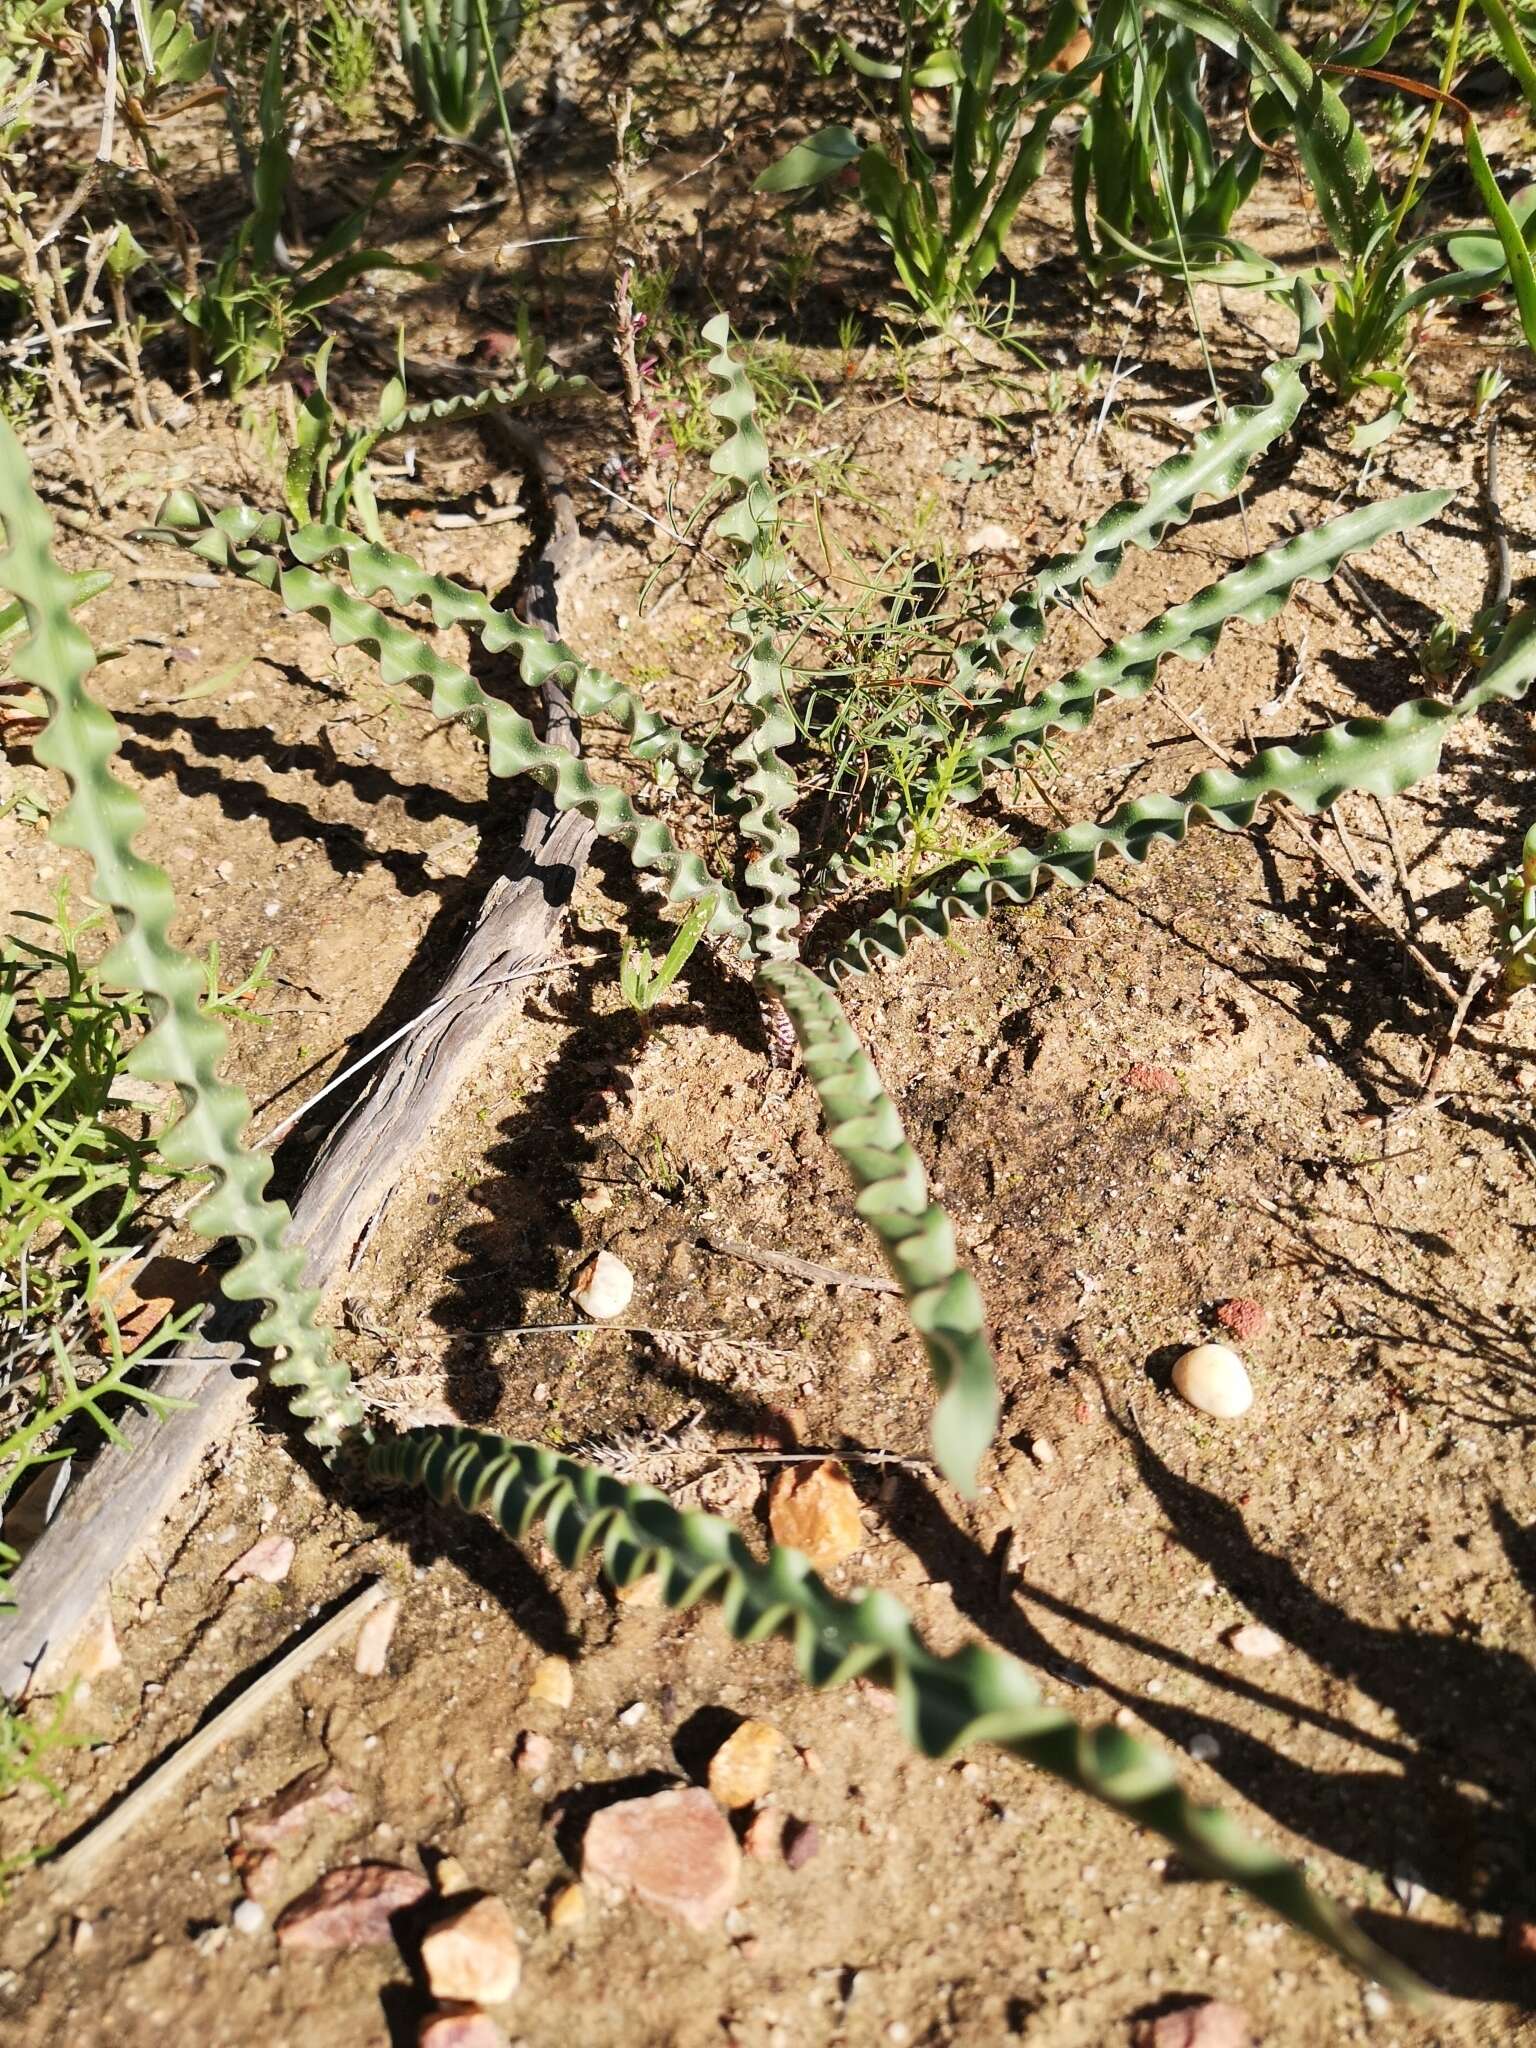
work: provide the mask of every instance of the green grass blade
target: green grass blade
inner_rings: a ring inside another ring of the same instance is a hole
[[[1388,214],[1366,143],[1335,88],[1319,76],[1258,7],[1245,0],[1149,0],[1155,11],[1183,24],[1249,64],[1291,109],[1298,148],[1327,229],[1336,246],[1353,258],[1364,259]]]
[[[284,567],[273,551],[285,537],[282,523],[238,506],[215,517],[188,491],[174,493],[161,509],[159,530],[199,558],[239,573],[274,593],[290,611],[308,613],[324,622],[335,646],[359,646],[375,660],[385,683],[421,694],[440,718],[460,717],[486,738],[491,772],[498,776],[527,775],[548,793],[557,810],[577,810],[624,847],[638,870],[654,870],[666,880],[668,901],[687,904],[711,894],[717,899],[712,931],[744,940],[749,936],[740,904],[694,855],[682,851],[661,821],[641,816],[621,789],[596,780],[580,757],[539,740],[530,723],[505,703],[487,697],[466,670],[444,658],[400,624],[307,566]]]
[[[1408,1999],[1424,1997],[1423,1985],[1275,1851],[1255,1841],[1218,1808],[1192,1802],[1163,1753],[1114,1725],[1083,1726],[1046,1698],[1021,1662],[975,1643],[944,1656],[927,1647],[903,1607],[887,1593],[869,1590],[847,1600],[832,1593],[798,1552],[773,1545],[761,1562],[732,1523],[703,1513],[679,1511],[664,1496],[536,1446],[466,1429],[412,1431],[373,1448],[368,1467],[375,1478],[422,1487],[434,1501],[473,1512],[486,1507],[509,1537],[521,1542],[538,1526],[551,1551],[570,1569],[594,1553],[610,1582],[621,1589],[654,1572],[667,1606],[684,1610],[710,1599],[733,1637],[748,1644],[787,1638],[803,1680],[819,1690],[867,1676],[891,1687],[900,1731],[918,1753],[938,1759],[974,1742],[992,1742],[1159,1835],[1204,1876],[1236,1885],[1366,1975]]]
[[[855,1208],[877,1237],[904,1292],[912,1322],[924,1344],[939,1394],[932,1425],[934,1454],[947,1479],[969,1498],[974,1492],[978,1462],[992,1440],[999,1410],[995,1366],[986,1340],[981,1296],[973,1278],[959,1267],[952,1225],[945,1211],[930,1199],[924,1169],[904,1133],[897,1112],[831,988],[799,963],[779,963],[761,969],[758,982],[782,1003],[791,1020],[825,1116],[829,1139],[859,1190]]]
[[[113,912],[120,936],[100,966],[102,978],[143,992],[154,1024],[127,1060],[129,1070],[147,1080],[173,1084],[181,1095],[182,1115],[158,1140],[161,1154],[176,1171],[209,1170],[215,1185],[189,1219],[206,1237],[237,1239],[242,1256],[220,1282],[227,1297],[266,1305],[252,1339],[278,1356],[269,1378],[292,1391],[291,1411],[307,1421],[310,1441],[330,1448],[362,1415],[345,1367],[331,1359],[327,1334],[314,1320],[318,1295],[303,1285],[304,1254],[284,1241],[291,1218],[285,1205],[265,1196],[272,1161],[241,1145],[250,1110],[244,1094],[218,1077],[228,1035],[202,1006],[205,972],[169,941],[176,905],[167,875],[133,850],[145,816],[140,800],[111,772],[120,739],[114,722],[85,687],[95,652],[69,611],[77,586],[53,561],[49,517],[33,493],[24,455],[9,429],[0,422],[0,516],[9,546],[0,560],[0,586],[25,605],[29,633],[14,657],[14,673],[40,689],[50,710],[47,726],[32,747],[37,760],[67,776],[72,794],[50,829],[56,843],[85,851],[93,865],[93,894]]]

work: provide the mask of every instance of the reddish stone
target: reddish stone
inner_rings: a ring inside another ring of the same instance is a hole
[[[723,1814],[704,1790],[692,1787],[619,1802],[596,1812],[587,1826],[582,1853],[582,1877],[605,1882],[689,1927],[703,1931],[719,1921],[734,1899],[741,1858],[738,1844]]]
[[[819,1829],[814,1821],[791,1818],[785,1824],[783,1839],[783,1856],[786,1866],[793,1871],[801,1869],[819,1854],[821,1844]]]
[[[447,2008],[426,2015],[421,2021],[417,2036],[418,2048],[506,2048],[507,2037],[501,2028],[488,2014],[474,2007],[461,2007],[457,2009]]]
[[[280,1946],[311,1951],[345,1949],[386,1943],[394,1939],[393,1919],[418,1904],[431,1888],[424,1877],[394,1865],[364,1863],[334,1870],[291,1903],[277,1919],[275,1930]]]
[[[1247,2017],[1242,2009],[1224,2001],[1205,2001],[1139,2023],[1132,2035],[1132,2048],[1251,2048],[1252,2037]]]
[[[324,1813],[350,1813],[356,1807],[356,1798],[330,1765],[322,1763],[302,1774],[268,1800],[235,1815],[241,1844],[257,1849],[270,1848],[307,1832],[317,1817]]]
[[[1269,1322],[1269,1311],[1258,1301],[1250,1298],[1236,1297],[1225,1301],[1217,1308],[1216,1319],[1221,1327],[1240,1341],[1245,1342],[1262,1334]]]
[[[1503,1923],[1503,1941],[1506,1955],[1510,1961],[1528,1966],[1536,1964],[1536,1920],[1511,1913]]]
[[[1159,1065],[1136,1062],[1128,1070],[1124,1078],[1127,1086],[1135,1092],[1153,1095],[1176,1096],[1181,1092],[1177,1076],[1168,1069]]]

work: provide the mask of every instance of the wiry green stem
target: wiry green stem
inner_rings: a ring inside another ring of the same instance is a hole
[[[858,1189],[856,1210],[878,1238],[907,1300],[910,1317],[925,1347],[939,1393],[932,1424],[934,1454],[946,1477],[966,1496],[974,1492],[978,1461],[992,1440],[999,1407],[995,1368],[985,1334],[983,1304],[975,1280],[959,1266],[952,1223],[942,1208],[930,1199],[923,1165],[907,1139],[896,1110],[832,989],[800,963],[764,965],[757,978],[782,1004],[794,1025],[807,1071],[820,1099],[830,1140]]]
[[[642,817],[622,790],[594,778],[580,757],[540,741],[529,723],[505,703],[487,697],[466,670],[444,658],[400,624],[306,566],[285,567],[269,549],[282,544],[283,523],[239,507],[215,517],[189,492],[176,492],[161,509],[160,528],[198,557],[235,570],[278,595],[290,611],[310,613],[324,622],[336,646],[361,646],[377,663],[385,683],[411,688],[428,700],[438,717],[460,717],[486,737],[490,770],[497,776],[527,775],[547,791],[557,811],[574,810],[591,819],[599,833],[619,841],[638,870],[656,870],[665,878],[669,902],[688,902],[715,897],[712,931],[744,940],[749,935],[740,903],[695,855],[683,853],[661,821]]]
[[[227,1297],[266,1304],[252,1340],[278,1357],[269,1377],[292,1390],[291,1410],[307,1421],[310,1440],[327,1448],[362,1417],[344,1366],[330,1359],[327,1335],[315,1322],[316,1293],[303,1285],[304,1255],[284,1242],[291,1218],[285,1205],[264,1196],[272,1161],[240,1144],[250,1109],[243,1093],[218,1078],[227,1033],[201,1006],[203,971],[169,941],[175,903],[166,873],[136,854],[132,843],[144,824],[143,806],[110,770],[119,742],[116,724],[85,688],[95,653],[69,611],[74,584],[52,561],[50,521],[30,487],[24,455],[9,430],[0,421],[0,510],[9,546],[0,560],[0,584],[24,604],[29,632],[14,661],[15,674],[39,687],[49,707],[48,725],[33,745],[37,759],[67,776],[72,794],[50,829],[57,844],[83,850],[94,864],[93,894],[113,912],[121,935],[100,966],[103,979],[144,992],[154,1025],[125,1062],[133,1074],[177,1087],[184,1113],[158,1141],[161,1154],[175,1170],[210,1170],[215,1187],[190,1216],[194,1227],[210,1238],[235,1238],[243,1255],[220,1282]]]
[[[369,1465],[377,1477],[422,1486],[437,1503],[490,1511],[509,1536],[520,1541],[540,1522],[548,1545],[567,1567],[596,1552],[606,1576],[621,1589],[654,1572],[667,1605],[682,1609],[713,1599],[731,1635],[744,1643],[787,1637],[804,1681],[821,1689],[867,1675],[890,1685],[899,1726],[912,1747],[935,1759],[974,1742],[991,1741],[1164,1837],[1200,1873],[1240,1887],[1367,1975],[1409,1998],[1424,1993],[1418,1978],[1370,1940],[1344,1912],[1310,1887],[1295,1866],[1249,1837],[1221,1810],[1191,1801],[1164,1755],[1113,1724],[1086,1728],[1046,1699],[1021,1663],[976,1644],[944,1657],[927,1648],[898,1601],[870,1590],[848,1601],[833,1595],[798,1552],[773,1546],[761,1563],[732,1524],[707,1514],[679,1511],[662,1495],[537,1447],[466,1429],[414,1431],[379,1445]]]

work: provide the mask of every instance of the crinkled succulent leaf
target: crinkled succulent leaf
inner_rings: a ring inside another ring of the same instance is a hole
[[[1236,407],[1199,435],[1191,447],[1156,468],[1141,497],[1119,503],[1091,525],[1078,549],[1052,558],[998,610],[983,634],[957,652],[954,686],[957,697],[974,705],[994,702],[1001,692],[1000,671],[1007,655],[1029,656],[1043,640],[1047,605],[1071,598],[1089,586],[1101,589],[1118,573],[1128,548],[1152,549],[1172,527],[1186,523],[1202,498],[1230,496],[1240,487],[1254,461],[1292,426],[1306,395],[1300,372],[1320,354],[1321,309],[1309,285],[1299,280],[1292,295],[1300,330],[1294,354],[1270,365],[1262,375],[1269,396],[1262,405]]]
[[[974,1492],[978,1462],[992,1440],[999,1408],[995,1368],[985,1334],[983,1305],[977,1283],[959,1266],[952,1224],[944,1210],[930,1198],[925,1171],[902,1128],[899,1116],[832,989],[799,963],[774,963],[761,968],[757,980],[781,1002],[794,1026],[806,1068],[820,1100],[830,1141],[857,1187],[856,1209],[877,1237],[906,1298],[910,1317],[925,1347],[939,1395],[931,1427],[935,1456],[946,1477],[967,1497]]]
[[[1140,865],[1158,841],[1181,842],[1195,824],[1208,823],[1225,830],[1245,829],[1266,801],[1285,797],[1309,815],[1327,808],[1352,789],[1386,798],[1435,773],[1447,731],[1474,707],[1471,691],[1455,705],[1433,697],[1408,701],[1386,718],[1353,718],[1295,743],[1266,746],[1238,771],[1211,770],[1198,775],[1177,796],[1151,795],[1122,805],[1104,824],[1079,823],[1052,837],[1042,848],[957,865],[930,883],[901,908],[889,911],[849,937],[827,964],[835,979],[902,956],[916,935],[945,936],[957,919],[983,917],[999,902],[1027,903],[1041,885],[1054,881],[1076,888],[1093,880],[1101,856],[1109,852]],[[1514,652],[1497,679],[1483,685],[1494,695],[1522,696],[1536,667],[1536,633],[1527,632],[1517,644],[1525,672],[1517,688]]]
[[[1161,661],[1170,656],[1193,662],[1203,661],[1215,650],[1225,626],[1234,619],[1260,624],[1280,612],[1298,581],[1326,581],[1344,559],[1389,535],[1426,522],[1452,498],[1453,492],[1442,490],[1409,494],[1360,508],[1271,548],[1121,640],[1026,703],[1000,713],[977,732],[969,745],[973,758],[1013,757],[1022,746],[1039,744],[1051,731],[1085,731],[1104,698],[1139,699],[1153,689]]]
[[[599,833],[619,841],[637,869],[657,871],[666,881],[668,901],[680,904],[714,896],[713,932],[744,940],[749,936],[740,904],[695,855],[682,852],[663,823],[639,814],[624,791],[595,779],[581,757],[539,740],[531,725],[507,704],[487,697],[465,669],[447,660],[396,621],[307,566],[285,567],[275,552],[286,538],[281,520],[239,506],[213,516],[192,493],[175,492],[161,509],[159,530],[202,559],[233,570],[273,592],[291,612],[307,612],[324,622],[336,646],[359,646],[377,662],[385,683],[411,688],[428,700],[438,717],[460,717],[486,738],[490,771],[497,776],[527,775],[546,790],[558,811],[575,810],[591,820]]]
[[[514,1541],[539,1526],[550,1549],[569,1568],[595,1554],[607,1578],[621,1590],[654,1573],[666,1605],[680,1609],[713,1600],[733,1638],[750,1644],[785,1637],[804,1681],[820,1689],[868,1676],[891,1687],[901,1733],[920,1754],[939,1759],[970,1743],[993,1742],[1164,1838],[1202,1875],[1238,1886],[1368,1976],[1406,1997],[1423,1996],[1415,1975],[1371,1941],[1347,1914],[1310,1886],[1296,1866],[1249,1836],[1220,1809],[1190,1800],[1166,1755],[1114,1725],[1084,1726],[1046,1698],[1022,1663],[976,1643],[946,1656],[930,1650],[897,1600],[876,1590],[843,1600],[830,1591],[798,1551],[773,1546],[760,1561],[731,1522],[703,1513],[680,1511],[663,1495],[544,1449],[469,1429],[422,1429],[377,1445],[369,1458],[374,1477],[422,1487],[439,1504],[455,1503],[470,1513],[485,1507]]]
[[[732,429],[711,458],[711,469],[738,486],[738,495],[719,520],[717,530],[743,550],[738,575],[744,600],[730,622],[746,647],[735,665],[742,679],[740,701],[748,715],[748,732],[729,756],[747,801],[740,813],[740,828],[759,850],[745,870],[744,880],[763,900],[750,911],[758,952],[771,959],[793,954],[797,910],[799,837],[788,816],[798,789],[781,751],[793,743],[796,728],[787,703],[789,676],[773,629],[771,602],[783,579],[784,563],[779,541],[777,500],[770,478],[768,449],[756,419],[755,395],[743,368],[729,352],[730,324],[722,313],[701,330],[715,350],[707,367],[724,388],[710,403],[710,411]]]
[[[120,739],[114,721],[86,690],[95,651],[69,611],[80,589],[53,561],[49,518],[31,489],[25,457],[10,430],[0,422],[0,517],[9,547],[0,560],[0,586],[23,603],[29,632],[13,658],[14,673],[40,690],[48,704],[49,722],[32,746],[37,759],[67,776],[72,795],[50,828],[55,843],[85,851],[94,866],[92,893],[111,910],[121,934],[101,964],[103,979],[143,992],[154,1023],[126,1061],[139,1077],[177,1087],[183,1114],[157,1141],[166,1163],[181,1171],[209,1170],[215,1186],[190,1215],[194,1227],[212,1239],[235,1238],[243,1255],[220,1282],[228,1297],[266,1305],[252,1333],[255,1343],[277,1355],[269,1377],[291,1394],[291,1410],[307,1422],[310,1441],[329,1448],[362,1416],[345,1367],[331,1358],[327,1334],[315,1321],[316,1293],[303,1285],[304,1254],[285,1243],[290,1211],[263,1193],[272,1171],[270,1158],[246,1150],[240,1141],[250,1113],[245,1094],[218,1077],[228,1034],[201,1006],[205,975],[168,937],[176,906],[167,875],[133,850],[145,816],[140,800],[111,772]]]
[[[490,654],[513,653],[523,682],[537,691],[552,674],[562,683],[579,717],[603,716],[614,720],[630,739],[629,752],[644,764],[671,763],[693,788],[730,811],[732,785],[677,729],[648,710],[638,696],[604,672],[582,661],[567,644],[495,607],[483,593],[421,568],[407,556],[336,527],[317,522],[300,526],[287,534],[287,546],[298,562],[315,569],[341,562],[358,593],[369,601],[382,592],[400,603],[426,605],[437,628],[460,624],[472,632]]]

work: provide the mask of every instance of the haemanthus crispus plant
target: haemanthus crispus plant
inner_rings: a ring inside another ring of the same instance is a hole
[[[941,1384],[935,1442],[948,1475],[965,1485],[991,1432],[996,1398],[978,1291],[956,1264],[952,1234],[832,983],[805,958],[802,907],[826,882],[800,872],[790,706],[794,675],[776,632],[784,577],[766,449],[722,322],[714,328],[720,415],[732,428],[714,464],[739,490],[722,529],[740,545],[741,723],[722,763],[646,710],[635,693],[464,588],[337,529],[284,526],[240,507],[214,516],[185,495],[167,507],[167,528],[203,558],[238,569],[374,656],[390,682],[408,684],[483,734],[494,773],[528,775],[616,840],[678,900],[713,899],[715,933],[742,948],[760,990],[788,1012],[838,1151],[908,1298]],[[1245,1887],[1381,1981],[1407,1988],[1412,1980],[1278,1858],[1180,1794],[1167,1761],[1119,1729],[1088,1731],[1047,1703],[1017,1663],[978,1647],[949,1659],[928,1653],[897,1604],[878,1594],[838,1601],[794,1553],[776,1550],[760,1563],[739,1533],[536,1447],[463,1432],[391,1438],[373,1448],[374,1470],[471,1503],[487,1498],[514,1535],[541,1514],[556,1553],[572,1561],[595,1544],[620,1582],[654,1568],[673,1602],[712,1595],[744,1640],[784,1630],[813,1683],[870,1671],[892,1684],[907,1736],[930,1754],[991,1737],[1165,1835],[1207,1873]],[[70,609],[79,592],[52,560],[49,528],[14,440],[0,432],[1,584],[24,603],[30,633],[16,672],[42,689],[51,717],[36,751],[73,786],[55,835],[91,856],[97,892],[123,933],[105,971],[146,993],[155,1020],[134,1065],[180,1090],[185,1115],[165,1142],[170,1158],[210,1169],[216,1187],[193,1221],[244,1248],[226,1291],[266,1305],[254,1334],[315,1440],[328,1445],[361,1434],[360,1409],[328,1347],[283,1236],[287,1213],[265,1195],[266,1165],[242,1148],[245,1101],[216,1077],[223,1039],[198,1004],[201,976],[167,939],[173,905],[167,878],[133,851],[141,808],[111,774],[116,728],[85,688],[92,652]],[[1234,574],[1033,698],[1026,684],[1048,605],[1113,575],[1129,545],[1149,546],[1208,494],[1234,491],[1254,458],[1294,420],[1315,311],[1302,295],[1303,348],[1268,373],[1265,403],[1236,410],[1151,478],[1145,499],[1106,514],[1075,553],[1045,564],[963,654],[977,780],[1051,729],[1086,725],[1104,696],[1142,695],[1164,654],[1203,659],[1228,618],[1269,616],[1301,575],[1325,575],[1350,548],[1432,515],[1442,497],[1426,493],[1350,515]],[[1518,617],[1471,690],[1454,705],[1426,697],[1384,719],[1353,720],[1295,746],[1263,749],[1246,769],[1123,807],[1107,825],[1074,827],[1029,856],[1029,873],[973,862],[842,945],[834,972],[854,971],[912,936],[1047,879],[1083,883],[1105,849],[1133,860],[1202,819],[1231,829],[1276,795],[1315,810],[1349,788],[1399,788],[1434,769],[1447,731],[1494,696],[1522,696],[1536,671],[1536,617]],[[466,672],[367,600],[381,589],[516,653],[529,680],[558,667],[581,714],[614,718],[642,760],[665,761],[740,828],[745,851],[740,876],[716,874],[578,758],[546,745],[509,706],[486,698]],[[895,829],[876,807],[850,837]],[[352,575],[351,591],[321,571],[339,563]]]

